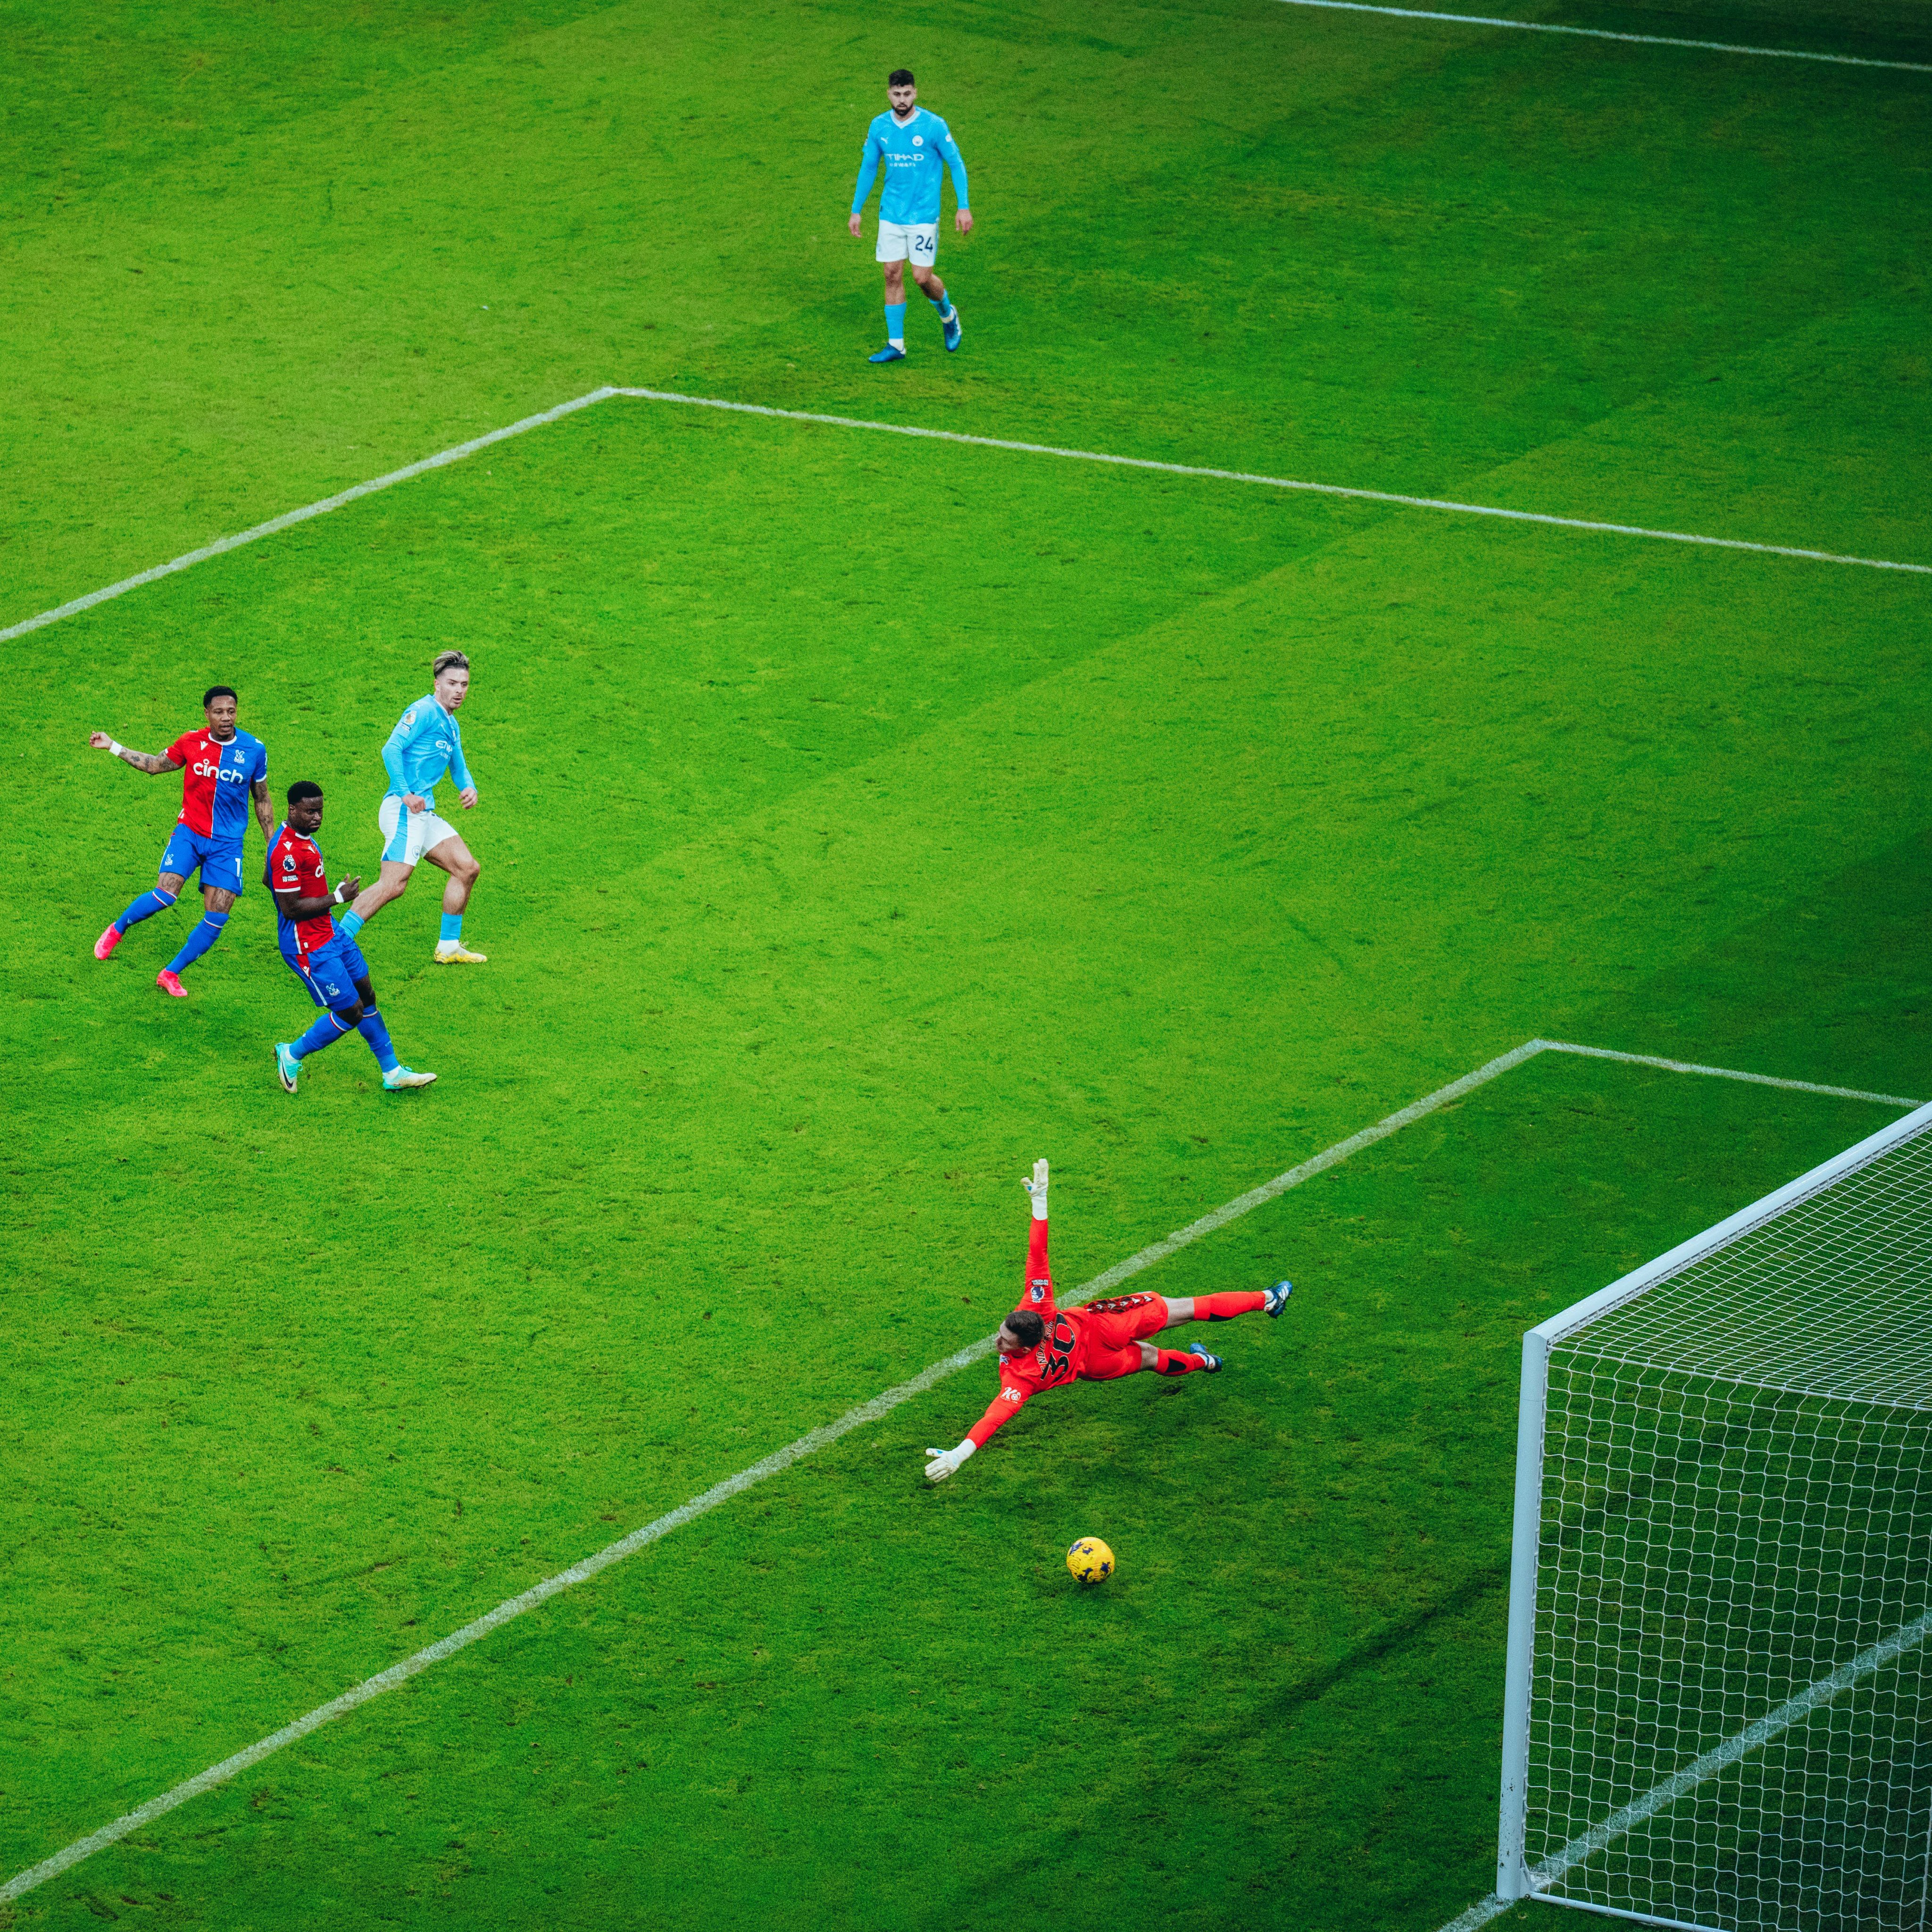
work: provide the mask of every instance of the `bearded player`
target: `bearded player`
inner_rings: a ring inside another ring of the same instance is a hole
[[[284,958],[322,1013],[300,1040],[274,1045],[278,1076],[285,1091],[295,1094],[302,1061],[354,1030],[359,1032],[379,1062],[386,1090],[395,1090],[428,1086],[436,1076],[400,1065],[377,1006],[368,967],[353,940],[337,929],[334,908],[354,896],[361,880],[352,877],[330,890],[315,835],[321,824],[326,801],[320,786],[302,780],[288,788],[286,819],[272,838],[264,879],[273,895],[278,916],[278,944]]]
[[[88,742],[148,776],[181,771],[184,794],[178,820],[161,859],[156,887],[140,896],[107,927],[94,945],[96,960],[107,960],[133,926],[174,906],[188,878],[199,870],[205,915],[156,980],[160,989],[175,998],[188,997],[178,975],[216,943],[243,888],[243,848],[250,798],[266,840],[273,837],[274,822],[266,781],[266,749],[261,741],[237,729],[238,700],[232,688],[218,685],[204,694],[205,727],[185,734],[160,754],[148,754],[124,746],[105,731],[92,732]]]
[[[916,105],[916,88],[912,72],[898,68],[887,77],[888,112],[875,117],[867,130],[849,220],[849,232],[856,239],[862,232],[862,212],[874,180],[884,171],[875,258],[882,268],[887,342],[867,359],[878,364],[904,359],[905,268],[909,262],[914,280],[940,318],[945,349],[953,352],[960,346],[963,328],[956,306],[934,269],[944,176],[950,171],[956,197],[956,228],[963,237],[973,230],[965,166],[956,142],[944,120]]]
[[[1048,1261],[1048,1162],[1036,1161],[1032,1180],[1022,1182],[1032,1197],[1032,1222],[1024,1298],[1002,1324],[997,1337],[1001,1388],[982,1418],[956,1448],[946,1452],[928,1448],[926,1474],[934,1481],[950,1477],[1036,1393],[1077,1380],[1105,1381],[1148,1370],[1164,1376],[1219,1372],[1222,1360],[1196,1342],[1184,1352],[1160,1348],[1150,1338],[1184,1322],[1228,1319],[1257,1312],[1278,1318],[1293,1291],[1286,1280],[1264,1292],[1233,1292],[1169,1299],[1145,1292],[1096,1301],[1076,1309],[1058,1310]]]

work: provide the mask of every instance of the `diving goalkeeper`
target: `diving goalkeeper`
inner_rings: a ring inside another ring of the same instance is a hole
[[[1148,1292],[1099,1300],[1076,1309],[1058,1310],[1048,1258],[1048,1162],[1040,1160],[1030,1180],[1022,1182],[1032,1198],[1032,1222],[1024,1294],[997,1334],[1001,1388],[985,1414],[958,1446],[946,1452],[928,1448],[925,1473],[934,1481],[950,1477],[1036,1393],[1077,1380],[1105,1381],[1148,1370],[1164,1376],[1219,1372],[1222,1360],[1196,1342],[1184,1352],[1160,1348],[1149,1338],[1185,1322],[1229,1319],[1258,1311],[1278,1318],[1292,1292],[1286,1280],[1264,1292],[1230,1292],[1169,1300]]]

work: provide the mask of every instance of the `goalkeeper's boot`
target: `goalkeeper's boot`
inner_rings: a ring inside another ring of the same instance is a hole
[[[960,346],[963,333],[963,326],[955,303],[946,316],[942,318],[945,349],[949,353],[956,352]]]
[[[1211,1353],[1199,1343],[1190,1345],[1189,1353],[1200,1358],[1208,1372],[1220,1372],[1224,1366],[1222,1358]]]
[[[1264,1292],[1264,1311],[1272,1318],[1278,1318],[1285,1310],[1292,1292],[1292,1282],[1284,1280]]]
[[[161,990],[172,997],[184,999],[188,997],[188,991],[176,974],[172,970],[164,968],[157,977],[156,985]]]
[[[488,956],[466,947],[459,943],[446,947],[439,944],[434,955],[436,964],[476,964],[487,963]]]
[[[277,1042],[274,1048],[278,1076],[284,1090],[291,1094],[296,1094],[301,1062],[294,1054],[292,1042]]]
[[[890,363],[904,358],[906,352],[904,348],[889,343],[868,357],[868,361],[874,364]]]
[[[124,936],[117,925],[110,924],[96,941],[93,950],[94,957],[98,961],[105,961],[109,958]]]
[[[418,1072],[399,1064],[396,1067],[388,1070],[382,1076],[382,1085],[386,1090],[393,1091],[423,1088],[434,1083],[437,1077],[434,1072]]]

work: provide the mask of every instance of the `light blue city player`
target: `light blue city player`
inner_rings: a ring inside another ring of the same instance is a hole
[[[436,813],[434,788],[448,772],[454,778],[462,808],[474,809],[478,796],[466,764],[456,714],[470,693],[470,661],[460,650],[445,650],[433,660],[433,692],[409,707],[382,749],[389,787],[378,813],[385,842],[379,879],[361,892],[338,924],[351,940],[380,908],[403,895],[416,866],[424,858],[449,875],[442,896],[441,934],[434,957],[440,964],[485,964],[486,956],[464,946],[461,937],[464,914],[481,868],[460,834]]]
[[[965,166],[946,122],[916,106],[916,89],[911,71],[898,68],[889,75],[887,92],[890,111],[875,117],[867,130],[849,224],[854,238],[862,234],[862,211],[875,178],[884,169],[876,259],[883,266],[887,343],[867,359],[875,364],[894,362],[905,356],[904,266],[910,260],[914,278],[940,316],[948,352],[958,350],[963,331],[958,313],[934,269],[944,171],[951,172],[956,199],[956,227],[963,237],[973,230]]]

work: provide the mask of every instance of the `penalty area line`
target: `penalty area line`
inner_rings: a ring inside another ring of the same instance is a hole
[[[0,630],[0,642],[20,637],[152,583],[435,470],[458,462],[498,442],[553,422],[617,393],[608,387],[600,388],[272,519],[236,534],[220,537],[206,545]]]
[[[1538,22],[1402,8],[1368,3],[1368,0],[1280,0],[1280,4],[1379,14],[1394,17],[1562,34],[1638,44],[1686,48],[1762,58],[1800,60],[1919,73],[1932,73],[1930,64],[1826,52],[1764,47],[1693,39],[1634,34]]]
[[[1410,508],[1865,568],[1932,575],[1932,565],[1874,559],[1800,548],[1397,494],[1354,487],[1170,462],[817,412],[800,411],[621,386],[611,392],[616,395],[785,420],[873,430],[931,440],[1186,476],[1249,484],[1282,490]]]
[[[885,433],[923,440],[1375,503],[1889,572],[1932,575],[1932,564],[1866,557],[1816,549],[1636,526],[1162,460],[628,386],[605,386],[206,545],[0,629],[0,642],[12,640],[430,471],[453,464],[497,443],[614,398],[621,397],[769,418]]]
[[[988,1335],[931,1364],[917,1375],[806,1434],[568,1568],[538,1582],[454,1631],[0,1884],[0,1904],[8,1904],[194,1798],[216,1788],[291,1744],[402,1684],[516,1618],[644,1549],[746,1491],[874,1421],[993,1353],[995,1338]],[[1064,1298],[1070,1306],[1091,1300],[1303,1183],[1546,1052],[1562,1052],[1910,1108],[1919,1103],[1898,1098],[1535,1038],[1514,1048],[1128,1256]],[[1473,1906],[1444,1932],[1467,1932],[1496,1913]]]

